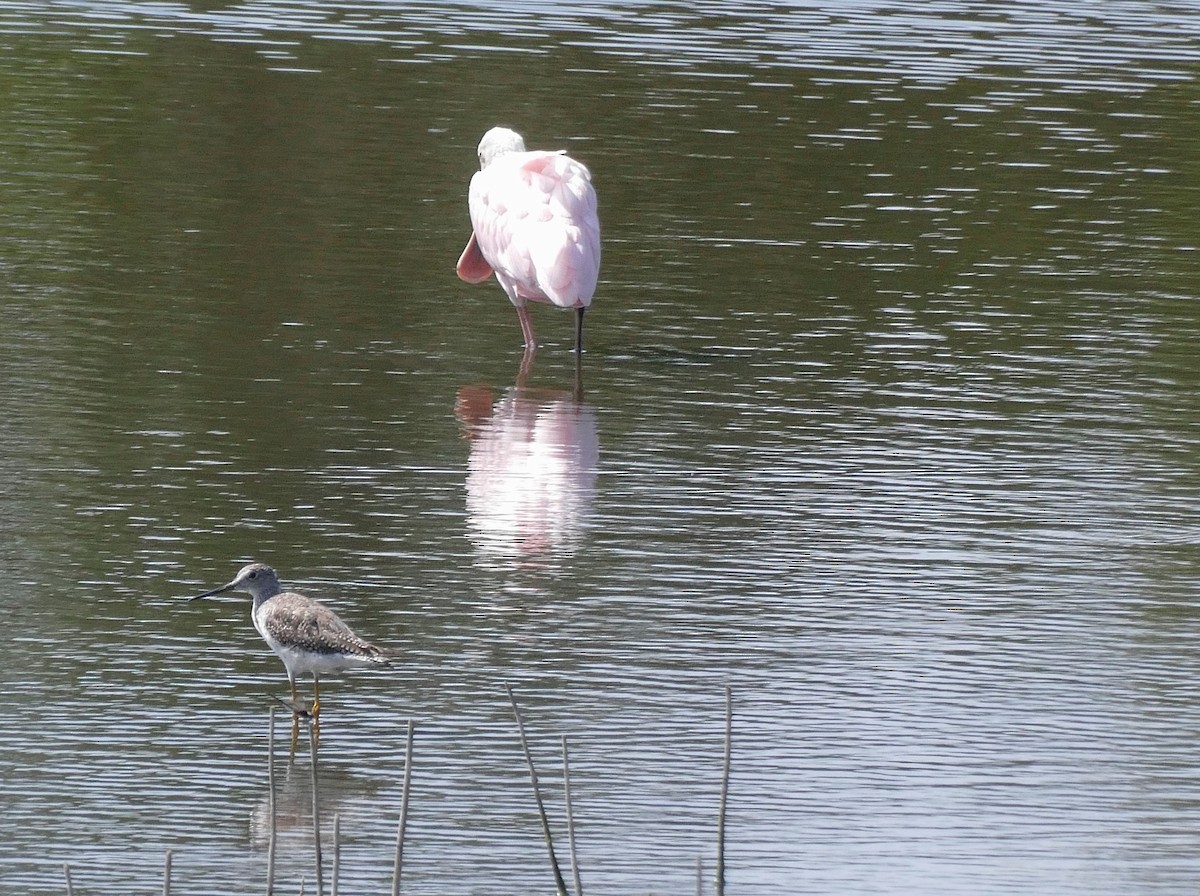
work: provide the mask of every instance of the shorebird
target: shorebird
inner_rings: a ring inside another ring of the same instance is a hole
[[[319,683],[321,675],[356,668],[391,665],[383,650],[359,637],[328,607],[302,594],[284,590],[274,569],[262,563],[252,563],[242,568],[230,583],[190,599],[197,600],[232,591],[248,592],[253,598],[251,617],[256,629],[285,666],[291,690],[291,706],[295,720],[301,713],[297,698],[296,677],[302,674],[311,674],[314,681],[314,699],[310,710],[315,736],[319,734]]]

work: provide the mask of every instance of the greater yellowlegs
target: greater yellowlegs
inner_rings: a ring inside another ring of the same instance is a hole
[[[328,607],[300,593],[282,590],[276,571],[266,564],[252,563],[242,568],[230,583],[190,599],[196,600],[231,591],[248,592],[253,598],[251,617],[256,629],[285,665],[289,680],[293,713],[298,717],[300,710],[297,700],[296,677],[302,674],[311,674],[314,681],[314,699],[310,710],[315,734],[319,729],[319,680],[321,675],[348,669],[390,665],[384,651],[359,637]]]

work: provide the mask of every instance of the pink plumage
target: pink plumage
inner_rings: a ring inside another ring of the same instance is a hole
[[[529,301],[544,302],[576,310],[576,351],[582,350],[582,317],[595,292],[601,253],[597,201],[587,168],[562,152],[526,151],[521,137],[510,129],[492,128],[479,144],[481,170],[472,177],[468,198],[473,233],[457,264],[458,277],[470,283],[483,282],[493,273],[517,310],[527,351],[536,348],[536,339],[526,306]]]

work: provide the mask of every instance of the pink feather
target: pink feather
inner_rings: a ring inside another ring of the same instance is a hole
[[[551,303],[562,308],[586,309],[591,303],[597,284],[601,252],[597,202],[587,168],[562,152],[532,151],[504,151],[492,158],[472,178],[467,199],[474,234],[458,263],[458,275],[469,282],[480,282],[491,269],[520,315],[528,301]],[[513,144],[523,150],[519,136],[507,131],[515,140]]]

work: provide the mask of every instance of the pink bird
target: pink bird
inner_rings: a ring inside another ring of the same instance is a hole
[[[582,319],[596,288],[601,253],[597,201],[587,168],[561,151],[526,151],[522,137],[511,129],[496,127],[485,133],[478,147],[480,170],[471,179],[468,200],[473,232],[456,266],[458,277],[469,283],[481,283],[493,273],[517,310],[527,353],[538,347],[527,305],[530,300],[576,310],[575,352],[582,352]]]

